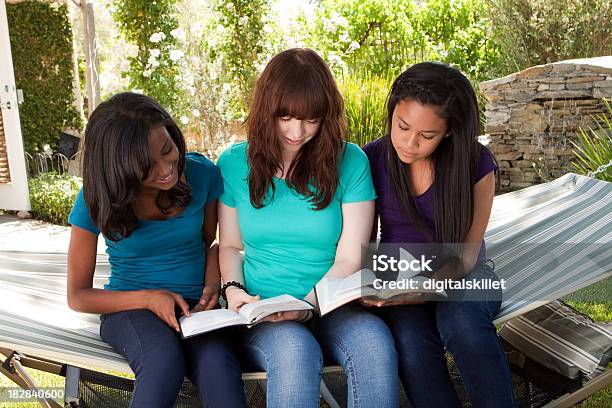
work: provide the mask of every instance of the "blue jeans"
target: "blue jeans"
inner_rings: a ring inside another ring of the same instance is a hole
[[[495,294],[491,292],[481,297],[481,300],[428,302],[420,305],[407,305],[383,308],[374,312],[388,324],[393,335],[399,356],[399,370],[401,379],[412,405],[417,408],[425,407],[444,408],[461,406],[449,375],[445,355],[445,350],[452,354],[461,374],[462,381],[474,407],[489,407],[502,408],[515,406],[513,396],[510,370],[494,326],[492,322],[500,309],[500,293]],[[491,267],[480,263],[466,279],[497,279]]]
[[[130,310],[101,316],[100,334],[102,338],[127,360],[136,377],[135,385],[130,407],[172,407],[186,375],[198,388],[206,407],[246,407],[246,402],[241,375],[241,368],[234,354],[231,332],[219,330],[182,340],[176,332],[149,310]]]
[[[349,401],[349,407],[397,407],[399,402],[399,384],[397,376],[397,359],[390,331],[380,319],[357,306],[349,305],[336,310],[311,326],[291,321],[272,323],[261,323],[242,332],[241,347],[246,370],[263,370],[267,372],[267,407],[290,407],[294,408],[307,407],[318,408],[320,400],[320,384],[323,366],[323,354],[321,349],[336,363],[342,366],[347,377]]]

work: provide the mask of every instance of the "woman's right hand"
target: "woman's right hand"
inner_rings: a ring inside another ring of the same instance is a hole
[[[185,316],[189,316],[190,314],[188,305],[181,295],[167,290],[146,290],[147,302],[147,309],[154,313],[158,317],[172,328],[178,332],[180,331],[180,327],[176,318],[175,309],[177,305]]]
[[[245,292],[244,290],[234,286],[229,286],[231,287],[227,287],[225,294],[227,299],[228,309],[238,313],[240,309],[243,305],[250,303],[260,300],[260,295],[252,296]]]

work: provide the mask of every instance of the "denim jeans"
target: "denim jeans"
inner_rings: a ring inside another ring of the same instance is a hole
[[[241,375],[241,368],[234,354],[231,331],[219,330],[182,340],[176,332],[149,310],[130,310],[101,316],[100,334],[102,338],[127,360],[136,377],[135,385],[130,407],[172,407],[186,375],[199,390],[206,407],[246,407],[246,403]]]
[[[399,357],[399,370],[401,379],[412,405],[417,408],[461,407],[449,375],[445,355],[446,350],[452,355],[459,369],[463,383],[473,406],[477,408],[486,407],[502,408],[515,406],[513,396],[510,370],[494,326],[492,322],[500,309],[501,302],[500,292],[490,291],[481,295],[479,300],[429,302],[418,305],[406,305],[383,308],[375,311],[388,325],[393,335]],[[489,265],[481,263],[464,279],[498,279]]]
[[[364,310],[359,306],[349,305],[338,309],[311,325],[306,325],[291,321],[272,323],[261,323],[242,332],[241,347],[246,369],[263,370],[267,372],[267,407],[319,407],[320,382],[323,366],[323,350],[329,359],[343,367],[348,383],[349,407],[397,407],[399,403],[399,383],[397,375],[397,359],[391,334],[382,320]]]

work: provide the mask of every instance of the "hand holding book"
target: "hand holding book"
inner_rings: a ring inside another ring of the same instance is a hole
[[[279,296],[247,303],[240,307],[238,313],[229,309],[220,309],[205,311],[194,313],[188,317],[181,317],[179,321],[181,328],[181,333],[184,338],[230,326],[241,325],[251,326],[264,321],[266,317],[282,312],[289,313],[295,311],[300,311],[313,309],[312,305],[287,294]]]

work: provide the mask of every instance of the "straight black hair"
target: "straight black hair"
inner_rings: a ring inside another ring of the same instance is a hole
[[[114,241],[127,237],[138,227],[138,220],[131,206],[142,189],[142,181],[147,178],[151,170],[151,162],[148,141],[149,132],[152,127],[161,125],[165,127],[179,151],[178,171],[179,180],[173,188],[167,191],[160,190],[156,199],[156,204],[163,214],[167,214],[178,208],[186,207],[191,199],[191,187],[180,180],[180,175],[184,173],[186,146],[182,133],[170,115],[152,98],[136,93],[125,92],[117,94],[99,105],[91,115],[85,131],[83,161],[83,187],[84,197],[92,219],[104,236]]]
[[[412,66],[402,73],[394,82],[388,98],[387,108],[388,118],[388,132],[387,136],[388,164],[392,184],[402,206],[413,223],[432,241],[443,243],[463,243],[473,221],[474,209],[473,187],[480,154],[477,138],[480,133],[480,125],[477,98],[470,82],[459,70],[440,63],[424,62]],[[449,137],[444,137],[431,156],[434,166],[434,204],[435,238],[429,233],[409,188],[408,165],[401,161],[391,142],[390,132],[393,114],[396,106],[399,102],[409,100],[415,101],[423,105],[436,107],[441,118],[446,120]]]

